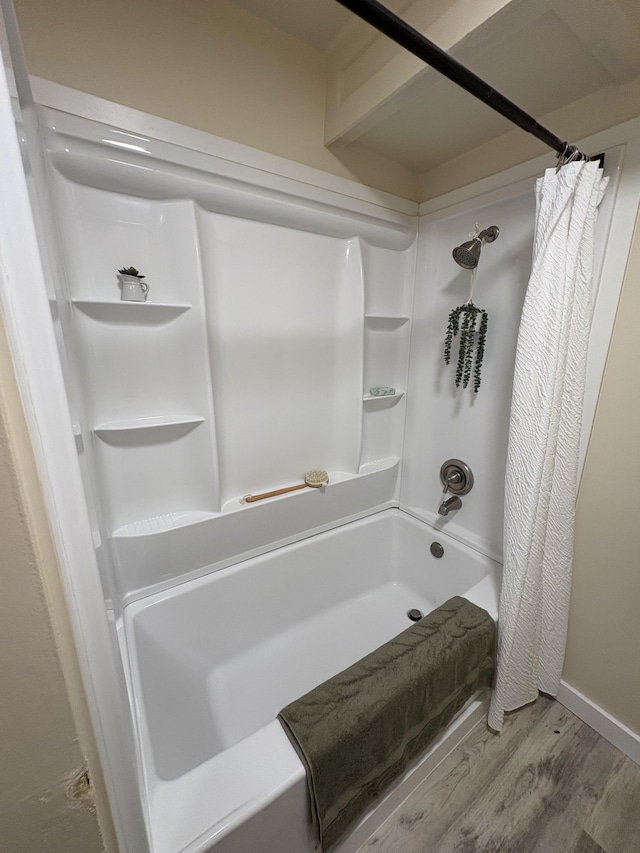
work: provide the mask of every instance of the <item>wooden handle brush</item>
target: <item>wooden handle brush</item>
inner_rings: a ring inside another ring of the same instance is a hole
[[[314,488],[319,488],[329,483],[329,477],[326,471],[319,469],[314,469],[307,472],[304,478],[305,482],[303,483],[274,490],[254,495],[246,495],[242,498],[242,502],[253,502],[309,487]]]

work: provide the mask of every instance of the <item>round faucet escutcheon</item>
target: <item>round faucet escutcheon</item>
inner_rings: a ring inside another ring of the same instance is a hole
[[[449,492],[453,495],[460,496],[467,494],[471,491],[474,481],[473,473],[468,465],[460,459],[452,458],[443,463],[440,470],[440,477],[445,493]]]

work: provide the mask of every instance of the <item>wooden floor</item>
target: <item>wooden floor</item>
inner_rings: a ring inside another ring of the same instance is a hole
[[[556,701],[541,697],[535,704],[508,716],[501,736],[491,734],[484,723],[477,725],[464,740],[361,848],[359,853],[553,853],[640,853],[640,768]]]

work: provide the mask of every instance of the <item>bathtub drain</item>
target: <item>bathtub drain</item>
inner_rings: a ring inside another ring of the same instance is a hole
[[[408,618],[413,621],[416,622],[423,618],[424,614],[419,610],[414,608],[415,609],[410,609],[407,613]]]

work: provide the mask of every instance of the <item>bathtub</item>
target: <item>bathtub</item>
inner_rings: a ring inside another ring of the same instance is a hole
[[[304,769],[275,716],[283,706],[410,626],[406,611],[416,607],[425,614],[455,594],[464,595],[496,616],[500,565],[398,509],[390,509],[264,554],[127,605],[122,619],[123,651],[136,729],[142,793],[152,853],[310,853],[314,850]],[[341,853],[352,852],[485,712],[486,696],[471,700],[420,761],[340,846]],[[438,559],[429,552],[434,540],[444,545],[444,555]]]

